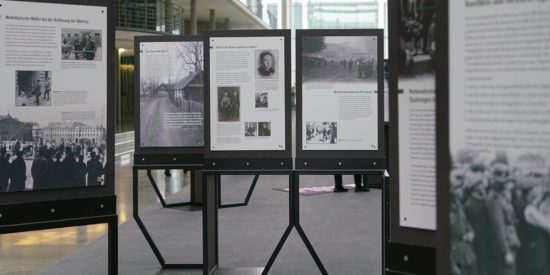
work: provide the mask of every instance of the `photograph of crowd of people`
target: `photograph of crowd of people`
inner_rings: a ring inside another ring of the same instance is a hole
[[[240,87],[218,87],[218,121],[223,122],[231,122],[240,121]]]
[[[257,134],[258,128],[258,123],[256,122],[245,122],[245,137],[253,137],[259,135]]]
[[[271,122],[258,122],[258,136],[271,136]]]
[[[302,82],[306,83],[311,81],[318,82],[353,82],[376,81],[377,73],[377,42],[375,37],[361,36],[311,36],[303,38],[302,59]]]
[[[400,18],[398,33],[399,33],[399,50],[400,48],[399,65],[400,73],[408,75],[418,75],[433,72],[433,60],[436,52],[435,33],[435,27],[436,17],[434,9],[434,0],[428,0],[421,1],[413,0],[399,0],[397,2]]]
[[[256,60],[258,60],[258,67],[256,75],[256,78],[265,79],[278,79],[278,73],[276,61],[278,57],[278,50],[256,50],[255,52],[256,56]]]
[[[101,61],[101,41],[102,39],[100,30],[69,29],[61,29],[61,55],[63,60],[80,60]]]
[[[537,274],[550,274],[550,156],[544,156],[538,153],[526,153],[511,157],[503,151],[492,154],[482,154],[469,150],[464,150],[454,155],[450,183],[451,194],[450,213],[452,274],[457,275],[477,274],[482,275],[497,274],[514,275]]]
[[[104,184],[106,157],[106,130],[103,126],[93,127],[84,125],[80,123],[51,123],[44,127],[32,122],[22,122],[8,114],[0,117],[0,192],[11,192],[75,187],[99,186]]]
[[[204,146],[204,128],[203,124],[204,104],[204,77],[202,53],[202,42],[189,41],[165,44],[163,50],[166,49],[166,54],[163,58],[167,60],[166,68],[180,68],[175,70],[163,71],[155,70],[155,66],[148,67],[147,58],[155,59],[154,66],[158,62],[159,56],[149,56],[142,54],[142,60],[140,71],[140,144],[144,147],[167,147],[190,146]]]
[[[51,106],[52,104],[51,92],[52,86],[52,75],[51,71],[15,71],[15,91],[16,95],[15,100],[15,106]]]
[[[337,122],[306,122],[306,144],[337,144],[338,139],[337,134]]]
[[[268,108],[268,92],[257,92],[255,95],[255,107],[258,108]]]

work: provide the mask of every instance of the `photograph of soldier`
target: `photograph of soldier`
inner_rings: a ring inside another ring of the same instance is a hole
[[[0,192],[9,192],[90,186],[97,185],[102,185],[105,173],[106,151],[106,129],[101,126],[87,126],[81,123],[51,123],[45,126],[41,126],[34,122],[22,122],[8,114],[0,117]]]
[[[258,108],[268,108],[268,93],[266,92],[257,92],[255,95],[255,107]]]
[[[434,10],[434,0],[400,0],[395,4],[399,5],[399,25],[398,29],[400,56],[399,57],[399,65],[400,73],[413,76],[433,72],[433,61],[436,49],[435,38],[435,21],[436,16]]]
[[[78,60],[101,61],[101,48],[102,34],[100,30],[74,29],[61,29],[61,55],[63,60]]]
[[[145,52],[152,48],[154,54],[140,53],[140,74],[139,78],[140,84],[140,143],[142,147],[165,147],[198,146],[204,145],[204,128],[203,124],[204,104],[203,42],[199,41],[190,41],[186,42],[159,42],[145,43]]]
[[[303,37],[302,58],[302,82],[375,82],[377,77],[377,44],[376,37],[360,36],[310,36]]]
[[[337,122],[307,122],[306,125],[306,144],[337,144]]]
[[[258,136],[271,136],[271,122],[258,122]]]
[[[550,274],[548,259],[550,252],[550,157],[534,152],[509,154],[505,152],[490,153],[478,153],[471,150],[463,150],[454,156],[451,174],[451,206],[450,210],[452,275],[473,274],[483,275],[490,274],[508,274],[512,275],[535,274]]]
[[[258,136],[258,123],[256,122],[245,122],[245,136],[247,137]]]
[[[258,67],[256,75],[256,78],[265,79],[278,79],[278,73],[276,61],[278,57],[278,50],[256,50],[255,52],[258,62]]]
[[[15,106],[52,106],[52,101],[50,95],[51,94],[52,80],[52,73],[49,71],[16,71],[15,75],[16,81],[15,91],[16,95],[15,100]]]
[[[240,87],[218,87],[218,121],[223,122],[233,122],[240,121]]]

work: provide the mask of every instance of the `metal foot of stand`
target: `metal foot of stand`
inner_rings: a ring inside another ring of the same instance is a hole
[[[279,253],[291,232],[293,227],[296,229],[299,235],[316,264],[321,274],[328,275],[328,273],[314,248],[300,224],[299,211],[299,174],[294,173],[290,176],[289,187],[289,224],[273,253],[261,274],[263,275],[267,275]]]
[[[218,188],[218,208],[229,208],[234,207],[247,206],[254,190],[256,185],[259,178],[259,174],[256,174],[250,186],[246,197],[244,202],[239,203],[223,204],[222,205],[221,198],[221,180],[219,179],[217,180]],[[217,176],[220,177],[222,176]]]
[[[156,257],[163,269],[202,269],[204,264],[176,264],[166,263],[161,253],[148,231],[144,224],[139,215],[138,185],[138,173],[139,169],[134,166],[133,171],[133,216],[138,226],[142,232],[146,240],[153,251]],[[166,205],[160,194],[160,192],[154,183],[150,170],[148,168],[147,172],[149,179],[153,185],[157,194],[161,200],[163,207],[170,207],[170,205]],[[172,204],[173,207],[176,204]],[[186,205],[190,203],[186,203]]]
[[[151,169],[147,169],[147,176],[163,208],[177,207],[181,206],[196,205],[198,205],[192,201],[187,202],[175,203],[166,203],[166,202],[159,189],[153,176],[152,175]],[[191,185],[191,189],[193,189],[193,182]],[[191,190],[190,193],[193,194],[193,190]],[[191,177],[193,180],[193,175]],[[191,172],[194,173],[194,171]]]

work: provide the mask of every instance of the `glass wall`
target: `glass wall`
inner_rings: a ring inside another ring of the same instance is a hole
[[[278,18],[281,11],[282,6],[280,4],[282,0],[233,0],[240,2],[257,16],[269,26],[270,28],[275,29],[282,27],[281,22]]]
[[[387,0],[358,0],[354,1],[338,0],[287,0],[290,21],[289,23],[292,30],[301,29],[366,29],[371,28],[384,29],[384,55],[386,59],[388,55],[388,46],[387,15],[388,11],[387,4]],[[293,84],[295,82],[295,61],[293,56],[292,65]],[[295,37],[293,31],[293,40],[292,42],[293,52],[295,52]]]
[[[116,25],[117,29],[131,30],[153,32],[160,32],[172,34],[183,34],[184,11],[182,1],[170,0],[116,0]]]

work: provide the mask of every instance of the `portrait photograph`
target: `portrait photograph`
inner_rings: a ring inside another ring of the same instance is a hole
[[[245,122],[245,137],[249,137],[258,136],[257,127],[258,127],[258,123],[256,122]]]
[[[271,123],[269,122],[258,122],[258,135],[261,136],[271,136]]]
[[[279,70],[277,60],[278,62],[278,50],[256,50],[255,53],[257,65],[256,76],[257,79],[278,79],[278,72]]]
[[[255,95],[255,107],[258,108],[268,108],[268,93],[266,92],[257,92]]]

